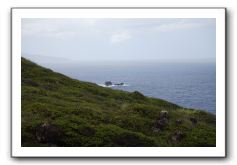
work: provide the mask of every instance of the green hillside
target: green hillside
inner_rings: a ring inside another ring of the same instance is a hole
[[[22,58],[21,76],[22,76],[22,126],[21,130],[22,134],[22,146],[70,146],[74,147],[85,146],[163,146],[215,146],[216,142],[216,124],[215,115],[203,111],[187,109],[160,99],[150,98],[146,97],[137,91],[131,93],[98,86],[98,85],[73,79],[40,66],[27,60]]]

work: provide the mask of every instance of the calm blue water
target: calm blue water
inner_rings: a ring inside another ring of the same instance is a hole
[[[85,81],[93,82],[98,84],[102,84],[106,81],[118,82],[124,82],[128,86],[117,86],[112,88],[130,91],[139,91],[145,95],[151,97],[161,98],[185,107],[205,110],[215,114],[216,110],[216,75],[215,64],[205,63],[206,64],[188,63],[171,63],[161,64],[153,62],[154,63],[141,63],[133,64],[129,63],[113,64],[84,64],[62,65],[55,65],[47,66],[58,72],[65,74],[70,77]]]

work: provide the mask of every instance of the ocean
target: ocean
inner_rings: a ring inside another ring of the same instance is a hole
[[[216,113],[216,67],[214,63],[175,63],[137,62],[119,62],[115,63],[103,63],[61,64],[53,65],[47,64],[46,66],[57,72],[59,72],[75,79],[96,83],[97,84],[103,86],[106,81],[110,81],[113,83],[124,83],[124,85],[118,86],[111,85],[110,88],[118,89],[132,92],[133,91],[138,91],[144,94],[145,96],[163,99],[187,108],[198,109],[210,112],[214,114]]]

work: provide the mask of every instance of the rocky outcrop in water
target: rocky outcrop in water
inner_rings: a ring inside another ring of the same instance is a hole
[[[107,86],[111,86],[112,84],[112,82],[110,81],[106,81],[105,84]]]
[[[113,86],[111,85],[118,86],[123,86],[125,84],[122,82],[118,83],[114,83],[114,85],[111,81],[107,81],[103,84],[106,86]]]
[[[116,83],[113,85],[119,86],[123,86],[125,84],[123,83]]]

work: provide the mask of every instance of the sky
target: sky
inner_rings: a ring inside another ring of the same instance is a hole
[[[215,19],[208,18],[182,19],[142,18],[113,18],[84,19],[80,18],[76,19],[66,18],[62,19],[50,18],[46,19],[36,18],[24,18],[22,21],[22,56],[40,60],[44,62],[88,61],[90,62],[119,61],[167,61],[178,62],[182,61],[193,62],[215,62],[216,48],[216,24]]]

